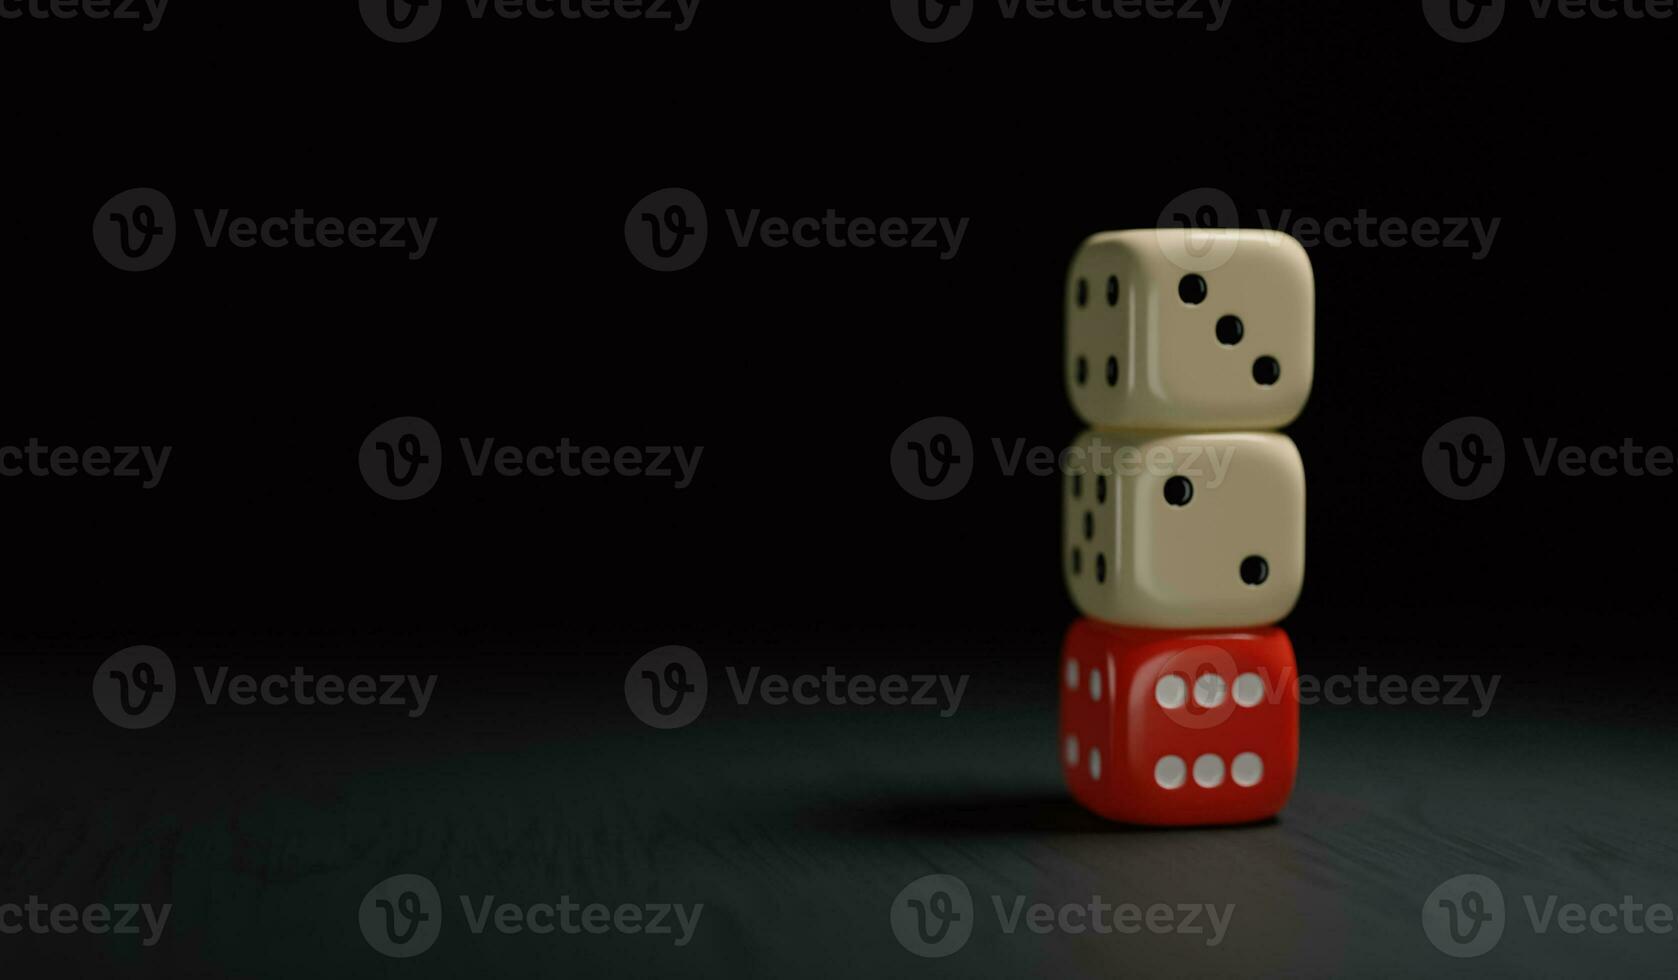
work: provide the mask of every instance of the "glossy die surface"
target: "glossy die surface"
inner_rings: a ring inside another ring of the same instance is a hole
[[[1292,790],[1298,763],[1298,690],[1294,653],[1286,633],[1278,628],[1235,631],[1165,631],[1122,628],[1082,618],[1066,634],[1060,665],[1059,759],[1071,794],[1085,807],[1112,820],[1145,825],[1199,825],[1244,823],[1272,817],[1283,808]]]
[[[1062,568],[1068,592],[1083,615],[1126,626],[1193,629],[1259,626],[1277,622],[1293,608],[1302,587],[1305,555],[1305,478],[1300,453],[1288,437],[1274,433],[1146,434],[1091,431],[1077,439],[1065,458]]]
[[[1100,233],[1086,240],[1073,258],[1066,283],[1066,379],[1074,410],[1089,425],[1133,429],[1274,429],[1287,425],[1300,413],[1308,397],[1313,379],[1314,279],[1306,251],[1292,236],[1269,230],[1175,228]]]

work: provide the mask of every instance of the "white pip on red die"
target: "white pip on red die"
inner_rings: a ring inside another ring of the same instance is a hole
[[[1085,618],[1074,623],[1065,638],[1060,667],[1060,760],[1070,793],[1085,807],[1112,820],[1145,825],[1195,825],[1244,823],[1273,817],[1282,809],[1291,793],[1297,771],[1299,706],[1295,661],[1289,637],[1279,628],[1233,631],[1161,631],[1118,627]]]
[[[1072,261],[1066,285],[1066,377],[1073,408],[1087,424],[1104,427],[1172,430],[1273,429],[1285,426],[1299,414],[1308,398],[1313,376],[1314,280],[1306,250],[1291,236],[1270,230],[1174,228],[1099,233],[1083,242]]]
[[[1197,629],[1255,626],[1277,622],[1293,608],[1302,588],[1305,554],[1305,478],[1298,450],[1287,436],[1274,433],[1122,433],[1091,430],[1075,441],[1065,458],[1062,568],[1069,593],[1082,614],[1112,623],[1140,627]]]

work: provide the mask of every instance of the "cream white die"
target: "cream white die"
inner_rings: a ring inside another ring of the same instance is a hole
[[[1130,429],[1191,430],[1263,430],[1284,427],[1301,412],[1310,391],[1313,372],[1314,282],[1309,259],[1299,242],[1284,233],[1266,230],[1177,228],[1107,232],[1086,239],[1072,261],[1066,288],[1066,380],[1075,411],[1089,425]]]
[[[1065,457],[1063,570],[1070,595],[1083,615],[1124,626],[1160,628],[1233,628],[1271,624],[1286,616],[1299,597],[1304,572],[1305,484],[1302,458],[1290,438],[1276,433],[1145,434],[1090,431],[1079,437]]]

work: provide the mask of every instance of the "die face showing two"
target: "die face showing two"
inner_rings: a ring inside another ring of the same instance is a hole
[[[1129,629],[1082,618],[1067,633],[1060,665],[1060,746],[1062,767],[1070,791],[1084,806],[1105,817],[1129,823],[1169,826],[1243,823],[1269,818],[1281,811],[1291,793],[1298,764],[1298,698],[1295,660],[1287,634],[1277,628],[1242,631],[1164,631]]]
[[[1297,239],[1269,230],[1177,228],[1108,232],[1086,239],[1073,259],[1066,286],[1066,378],[1074,409],[1087,424],[1102,427],[1173,430],[1274,429],[1287,425],[1301,412],[1309,394],[1313,376],[1314,282],[1309,259]]]
[[[1064,514],[1062,569],[1072,601],[1085,616],[1125,626],[1180,629],[1218,629],[1272,624],[1287,615],[1298,599],[1304,576],[1305,481],[1302,461],[1291,439],[1275,433],[1111,433],[1091,430],[1078,437],[1067,457],[1069,473],[1063,477]]]

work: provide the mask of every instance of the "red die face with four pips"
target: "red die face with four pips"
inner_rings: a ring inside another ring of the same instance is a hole
[[[1298,761],[1298,686],[1293,649],[1285,632],[1276,627],[1230,631],[1156,630],[1119,627],[1084,618],[1074,623],[1065,638],[1060,667],[1060,748],[1063,770],[1072,795],[1092,811],[1118,821],[1151,825],[1233,824],[1265,819],[1280,812],[1292,790]]]

